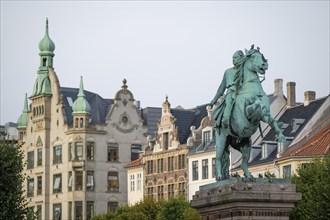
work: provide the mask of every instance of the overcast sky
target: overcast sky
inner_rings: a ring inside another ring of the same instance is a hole
[[[79,87],[80,76],[83,76],[85,90],[97,93],[104,98],[114,98],[115,93],[121,88],[122,80],[126,77],[128,88],[133,92],[135,99],[141,101],[141,107],[160,107],[168,94],[172,108],[180,105],[185,108],[191,108],[212,101],[225,69],[232,66],[232,54],[237,50],[249,49],[252,43],[258,46],[270,63],[263,86],[266,93],[271,94],[274,90],[274,79],[283,78],[283,88],[286,95],[286,82],[296,81],[296,101],[303,101],[304,97],[303,92],[309,90],[316,91],[317,98],[329,95],[329,1],[101,1],[97,2],[87,1],[1,1],[1,124],[11,121],[16,122],[22,111],[25,93],[31,95],[39,64],[39,53],[38,44],[44,35],[46,18],[49,18],[49,34],[55,45],[54,67],[62,87]]]

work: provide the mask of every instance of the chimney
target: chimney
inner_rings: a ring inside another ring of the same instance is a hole
[[[287,82],[287,107],[292,107],[296,105],[296,94],[295,89],[296,83],[294,82]]]
[[[304,96],[304,105],[306,106],[310,104],[310,102],[314,101],[316,96],[316,95],[315,91],[305,91]]]
[[[274,82],[274,96],[283,96],[283,79],[275,79]]]

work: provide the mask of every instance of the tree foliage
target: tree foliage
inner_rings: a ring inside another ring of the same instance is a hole
[[[28,212],[26,199],[23,193],[22,185],[25,178],[23,172],[24,165],[23,160],[24,156],[22,151],[19,145],[14,141],[4,139],[0,138],[0,174],[1,178],[0,185],[0,219],[4,219],[8,220],[15,219],[26,219]]]
[[[174,220],[178,219],[183,220],[200,220],[201,218],[199,214],[195,209],[191,208],[188,202],[182,197],[175,198],[168,201],[160,201],[158,202],[154,201],[152,197],[146,197],[144,200],[132,206],[127,205],[119,207],[115,214],[110,212],[105,214],[97,215],[92,218],[92,220],[157,220],[155,219],[162,220]]]
[[[326,158],[322,159],[316,159],[305,168],[299,168],[296,175],[292,176],[292,180],[296,187],[297,191],[302,193],[302,199],[293,210],[290,217],[292,219],[330,219],[330,154]]]

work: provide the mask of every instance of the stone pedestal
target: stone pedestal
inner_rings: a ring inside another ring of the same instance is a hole
[[[291,184],[290,180],[284,179],[272,179],[260,178],[256,179],[240,178],[230,178],[230,179],[219,181],[215,183],[205,185],[200,187],[200,190],[196,192],[191,202],[191,206],[197,209],[201,215],[203,220],[215,220],[220,219],[231,220],[256,219],[265,220],[269,219],[273,220],[275,219],[280,220],[289,219],[289,211],[293,208],[295,203],[301,200],[301,193],[297,193],[295,185]]]

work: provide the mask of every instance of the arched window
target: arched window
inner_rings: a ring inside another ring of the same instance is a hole
[[[83,118],[80,118],[80,128],[83,128],[83,120],[84,122]]]
[[[34,106],[33,111],[33,116],[36,116],[36,110]]]
[[[78,118],[76,118],[75,121],[75,127],[78,128]]]
[[[43,58],[43,66],[46,66],[47,62],[47,58]]]
[[[108,204],[108,211],[110,211],[114,213],[114,211],[115,213],[118,207],[118,202],[113,201],[109,201]]]
[[[107,180],[108,184],[107,182],[107,187],[109,192],[118,192],[119,190],[119,185],[118,172],[114,171],[109,171],[108,174]]]

